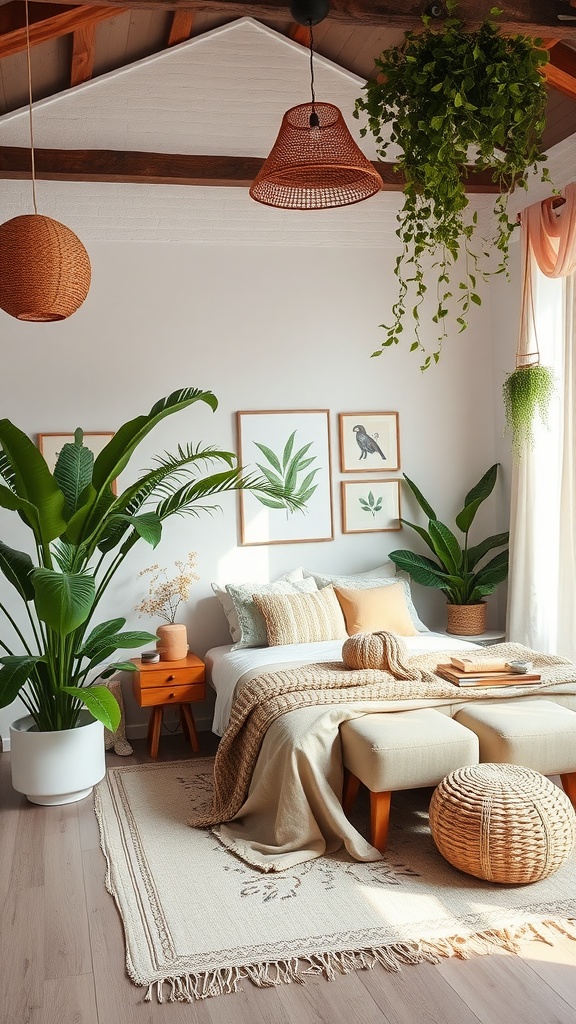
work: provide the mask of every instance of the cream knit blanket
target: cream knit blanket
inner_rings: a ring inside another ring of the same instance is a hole
[[[265,672],[254,678],[243,687],[233,705],[230,722],[217,751],[214,772],[214,795],[211,809],[189,822],[196,827],[207,827],[231,820],[238,812],[246,799],[264,736],[273,722],[288,712],[312,706],[375,702],[374,711],[382,711],[381,702],[417,699],[440,703],[486,699],[488,691],[483,687],[476,687],[464,693],[451,683],[432,674],[439,663],[449,661],[452,654],[461,655],[461,651],[445,651],[415,656],[410,659],[410,665],[426,678],[409,680],[397,679],[389,672],[373,669],[347,670],[341,662],[316,664],[290,669]],[[540,684],[515,685],[509,688],[509,697],[525,696],[560,683],[573,682],[576,677],[576,665],[567,659],[535,652],[519,644],[492,645],[489,655],[509,661],[530,659],[543,678]],[[485,661],[485,649],[467,652],[467,657]],[[504,689],[499,689],[497,697],[502,698]]]

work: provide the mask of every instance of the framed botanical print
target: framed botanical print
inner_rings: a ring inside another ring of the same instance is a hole
[[[342,513],[342,533],[353,533],[379,532],[400,530],[402,526],[400,519],[400,483],[398,479],[393,480],[372,479],[368,480],[341,481]]]
[[[365,413],[339,413],[340,443],[340,467],[342,473],[374,471],[397,471],[400,467],[399,419],[398,412]]]
[[[245,470],[266,480],[268,484],[282,489],[303,505],[295,509],[288,500],[244,489],[239,492],[241,545],[256,545],[333,540],[333,518],[331,492],[329,410],[283,410],[278,411],[237,412],[238,448],[240,461]]]

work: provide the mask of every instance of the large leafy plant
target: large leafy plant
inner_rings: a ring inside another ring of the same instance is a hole
[[[428,529],[401,518],[402,524],[408,526],[418,534],[434,555],[434,559],[417,554],[409,550],[395,550],[387,556],[401,569],[406,571],[415,582],[441,590],[445,595],[449,604],[462,605],[475,604],[491,593],[508,577],[508,549],[503,550],[481,566],[479,565],[489,552],[508,544],[509,535],[507,531],[490,536],[476,545],[469,546],[469,532],[479,507],[492,492],[496,482],[498,465],[494,464],[465,496],[463,508],[455,518],[456,527],[464,536],[460,541],[450,528],[439,520],[434,510],[414,483],[404,474],[405,480],[428,520]]]
[[[466,328],[469,309],[481,303],[476,279],[507,270],[509,236],[516,224],[507,217],[507,197],[517,186],[526,186],[526,174],[546,159],[539,150],[545,121],[546,89],[540,67],[550,59],[539,41],[520,35],[501,35],[493,19],[502,12],[495,8],[477,31],[467,32],[454,14],[457,0],[446,0],[448,16],[439,30],[424,16],[425,29],[419,34],[407,32],[401,45],[385,50],[376,61],[377,78],[366,83],[366,95],[357,100],[354,115],[367,114],[367,125],[360,131],[373,133],[383,160],[391,143],[402,149],[396,165],[404,177],[404,204],[400,212],[397,233],[403,248],[394,265],[399,287],[390,325],[383,325],[387,335],[376,355],[401,340],[403,332],[408,336],[411,351],[420,353],[423,371],[439,359],[442,344],[447,335],[447,316],[454,303],[459,333]],[[486,241],[481,238],[473,249],[478,214],[469,215],[466,180],[469,168],[489,172],[500,193],[495,203],[497,231],[493,243],[499,255],[499,265],[491,270],[483,258],[489,258]],[[421,309],[429,284],[430,270],[423,269],[426,258],[431,256],[436,278],[432,351],[421,334]],[[450,281],[452,268],[461,253],[466,258],[456,283]],[[384,137],[387,124],[392,124],[388,141]],[[412,316],[413,328],[408,329],[407,316]]]
[[[0,420],[0,507],[15,513],[31,531],[34,555],[13,548],[0,540],[0,569],[22,600],[22,623],[0,602],[4,625],[0,635],[0,708],[8,705],[19,695],[40,731],[56,731],[74,727],[84,706],[111,731],[119,726],[119,706],[105,686],[89,686],[89,676],[106,661],[107,666],[100,674],[104,679],[118,670],[135,671],[132,662],[115,658],[116,652],[137,647],[157,638],[148,632],[126,630],[124,617],[97,622],[96,615],[104,593],[130,551],[140,539],[155,547],[160,541],[164,522],[174,515],[194,514],[215,509],[205,500],[218,493],[245,487],[274,495],[281,493],[261,477],[243,475],[233,452],[191,444],[179,445],[176,452],[155,459],[156,466],[116,496],[111,487],[145,437],[161,420],[201,401],[214,411],[218,403],[212,392],[186,387],[157,402],[147,415],[139,416],[122,425],[96,459],[83,444],[83,431],[76,431],[74,443],[63,445],[53,474],[31,439],[7,419]]]

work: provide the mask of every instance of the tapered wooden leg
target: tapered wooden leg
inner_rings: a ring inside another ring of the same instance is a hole
[[[149,726],[150,756],[154,758],[158,756],[159,742],[163,716],[163,706],[159,705],[152,708]]]
[[[359,790],[360,780],[345,767],[344,772],[343,786],[342,807],[347,816],[352,810]]]
[[[576,809],[576,772],[564,774],[560,776],[563,788],[566,794],[567,794],[573,805]]]
[[[371,792],[370,796],[371,818],[371,842],[374,847],[383,853],[386,847],[389,822],[391,799],[391,791],[386,792]]]
[[[193,715],[189,704],[179,704],[180,719],[184,736],[188,735],[193,751],[199,753],[199,743]]]

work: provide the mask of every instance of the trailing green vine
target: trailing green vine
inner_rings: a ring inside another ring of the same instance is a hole
[[[425,28],[419,35],[408,31],[402,44],[383,52],[375,62],[378,78],[365,84],[366,95],[357,100],[353,116],[366,113],[368,123],[360,131],[364,136],[369,130],[375,137],[380,158],[385,159],[390,143],[401,147],[396,167],[404,176],[404,204],[399,214],[397,234],[403,248],[394,265],[399,289],[389,325],[381,324],[387,334],[375,356],[398,342],[407,331],[406,316],[412,315],[410,350],[420,352],[422,370],[439,361],[451,300],[456,304],[459,333],[467,328],[469,309],[482,303],[477,288],[478,278],[487,279],[490,274],[507,272],[508,244],[515,225],[507,216],[507,197],[517,187],[526,187],[526,174],[545,160],[540,150],[545,119],[546,89],[540,68],[549,58],[540,41],[522,35],[502,36],[494,19],[503,12],[494,7],[477,32],[465,32],[461,21],[452,15],[457,6],[456,0],[446,0],[448,15],[439,30],[431,26],[429,16],[423,18]],[[492,179],[500,191],[494,207],[498,231],[494,242],[500,261],[495,271],[487,269],[482,258],[489,256],[486,240],[481,240],[479,252],[471,247],[477,224],[477,214],[467,215],[466,177],[470,168],[479,171],[492,170]],[[432,317],[437,336],[431,352],[421,333],[421,308],[428,289],[429,268],[424,272],[424,262],[429,255],[437,272],[435,311]],[[462,252],[466,264],[455,288],[450,282],[451,269]],[[386,124],[391,123],[390,140],[383,139]],[[547,168],[542,168],[542,180],[548,180]]]

